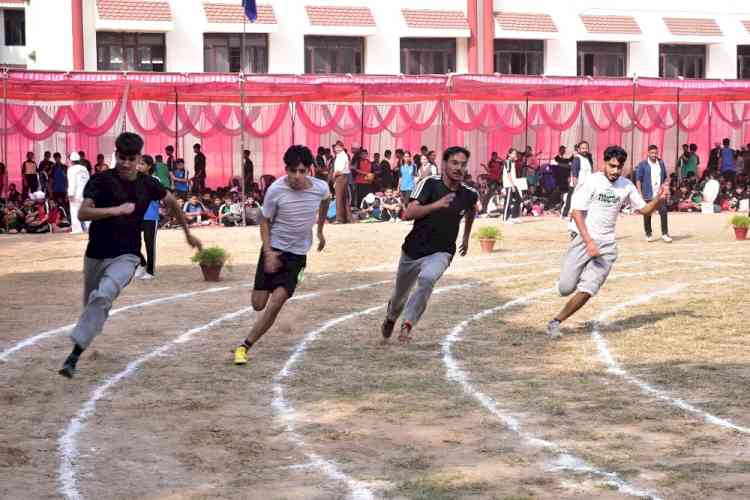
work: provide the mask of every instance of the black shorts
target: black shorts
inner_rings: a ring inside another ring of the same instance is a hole
[[[255,276],[254,286],[254,290],[259,290],[272,292],[279,287],[283,287],[287,292],[289,297],[292,297],[299,282],[302,278],[306,265],[306,255],[301,256],[287,252],[281,252],[280,258],[281,262],[281,267],[276,273],[266,273],[264,266],[264,252],[261,250]]]

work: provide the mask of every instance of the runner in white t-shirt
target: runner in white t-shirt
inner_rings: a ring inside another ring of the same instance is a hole
[[[646,203],[636,188],[628,179],[621,176],[627,156],[625,150],[618,146],[610,146],[604,152],[604,164],[603,171],[592,174],[573,194],[571,218],[575,221],[577,231],[573,232],[573,238],[562,262],[558,289],[561,296],[567,296],[576,292],[559,313],[547,325],[548,335],[552,338],[561,338],[560,324],[582,307],[602,286],[617,258],[617,251],[615,227],[620,211],[625,204],[629,204],[637,212],[647,215],[655,211],[668,195],[668,185],[664,184],[651,202]]]

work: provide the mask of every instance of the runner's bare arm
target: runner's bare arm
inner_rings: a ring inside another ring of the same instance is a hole
[[[592,257],[597,257],[599,253],[598,247],[590,235],[587,228],[585,220],[584,212],[576,209],[571,210],[571,216],[575,222],[581,237],[586,244],[588,254]]]
[[[476,210],[477,209],[473,208],[469,210],[468,209],[464,217],[465,221],[462,243],[459,248],[459,252],[461,256],[465,256],[467,254],[469,247],[469,242],[471,231],[476,214]]]
[[[176,199],[171,193],[167,193],[163,200],[162,200],[171,214],[178,222],[178,224],[182,226],[187,242],[190,246],[199,250],[202,250],[202,245],[199,239],[191,234],[182,209]]]
[[[317,225],[317,237],[319,242],[318,247],[318,251],[322,251],[325,247],[326,241],[324,235],[323,229],[325,224],[330,203],[330,196],[321,201],[319,209]]]
[[[134,203],[125,203],[115,207],[97,208],[94,205],[94,200],[90,198],[84,198],[79,211],[78,217],[80,221],[95,221],[123,215],[127,215],[133,212],[135,208]]]

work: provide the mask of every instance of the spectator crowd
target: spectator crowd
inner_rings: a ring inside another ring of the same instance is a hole
[[[327,218],[333,223],[401,221],[401,211],[420,179],[441,173],[437,152],[424,145],[416,152],[400,149],[371,153],[366,148],[348,148],[340,141],[330,147],[319,147],[310,174],[329,183],[333,198]],[[480,217],[503,217],[512,219],[522,216],[556,215],[564,212],[566,196],[572,187],[579,144],[570,155],[565,146],[560,146],[557,155],[545,162],[530,146],[524,151],[511,150],[502,157],[494,151],[486,162],[481,162],[481,173],[475,177],[467,173],[465,182],[479,193],[477,211]],[[79,166],[91,176],[110,168],[102,154],[98,154],[93,166],[82,151],[72,153],[69,158],[47,151],[38,163],[30,151],[21,166],[22,182],[20,187],[8,183],[7,167],[0,162],[0,232],[70,232],[75,232],[76,190],[70,177],[72,166]],[[200,144],[194,144],[194,172],[188,174],[184,159],[175,157],[173,146],[167,146],[162,154],[144,156],[145,169],[181,200],[186,219],[190,225],[219,225],[227,227],[258,224],[265,191],[277,179],[270,175],[261,175],[256,179],[250,150],[243,151],[242,175],[231,179],[228,185],[212,189],[206,185],[207,162]],[[669,211],[700,211],[707,201],[712,201],[717,211],[748,210],[750,161],[750,144],[738,150],[731,147],[730,141],[726,138],[708,153],[705,166],[696,144],[684,144],[669,179],[670,189]],[[162,206],[159,211],[158,228],[170,228],[178,225]],[[718,193],[714,200],[705,200],[706,186],[710,183]],[[634,165],[643,159],[634,158]]]

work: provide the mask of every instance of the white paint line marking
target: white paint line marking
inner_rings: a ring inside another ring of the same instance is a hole
[[[111,310],[110,316],[135,309],[161,304],[166,302],[179,300],[203,294],[215,293],[228,290],[234,287],[215,287],[209,289],[172,295],[130,305]],[[75,322],[64,326],[49,330],[25,339],[17,343],[0,353],[0,361],[7,361],[14,353],[31,346],[49,337],[70,332],[75,326]]]
[[[539,289],[526,295],[492,308],[486,309],[469,317],[454,327],[441,343],[443,362],[446,368],[446,378],[460,385],[466,393],[475,399],[509,429],[519,435],[521,439],[531,446],[544,449],[555,454],[556,470],[569,470],[580,473],[586,473],[603,478],[605,483],[625,494],[659,500],[661,499],[652,493],[638,488],[621,479],[616,473],[601,470],[589,464],[582,459],[565,451],[556,443],[541,439],[523,430],[518,419],[499,408],[495,399],[482,392],[472,384],[467,373],[459,364],[453,355],[452,348],[453,344],[462,340],[464,331],[470,323],[510,308],[530,302],[548,293],[556,291],[556,287]],[[623,273],[619,276],[624,277],[628,273]]]
[[[226,314],[210,322],[187,331],[169,342],[139,357],[127,365],[125,369],[107,378],[104,383],[95,388],[90,397],[80,409],[76,416],[70,421],[65,431],[58,441],[60,464],[58,471],[59,491],[65,497],[72,500],[79,500],[83,498],[78,487],[78,461],[79,453],[77,439],[78,434],[83,430],[89,417],[94,413],[97,402],[102,398],[117,384],[134,373],[141,365],[154,358],[165,355],[173,346],[188,342],[194,335],[208,330],[224,322],[238,317],[252,311],[252,307],[246,307],[234,312]],[[292,297],[289,302],[304,300],[321,296],[321,292],[313,292]],[[362,289],[379,284],[379,282],[370,284],[335,290],[329,293],[337,293]]]
[[[645,304],[659,297],[671,296],[689,287],[685,282],[666,289],[651,293],[640,295],[633,299],[619,304],[603,312],[594,323],[591,335],[597,347],[600,359],[606,364],[608,372],[621,377],[628,382],[637,386],[644,393],[655,397],[669,404],[687,412],[701,416],[706,422],[746,434],[750,434],[750,428],[738,425],[730,421],[707,412],[681,399],[673,397],[663,390],[655,387],[627,372],[614,357],[608,348],[607,342],[600,331],[600,327],[607,324],[609,318],[628,307]],[[731,278],[718,278],[702,281],[701,284],[715,284],[729,281]]]
[[[297,345],[285,364],[273,379],[273,386],[274,398],[272,402],[272,406],[277,416],[283,420],[291,442],[300,448],[305,455],[319,470],[332,479],[347,484],[350,490],[350,499],[355,500],[370,500],[375,498],[373,491],[369,489],[365,483],[354,479],[340,470],[338,466],[334,461],[328,460],[313,452],[308,450],[303,437],[296,431],[297,413],[293,406],[286,398],[284,381],[293,375],[293,368],[302,358],[309,345],[320,335],[331,328],[339,324],[361,316],[369,315],[385,308],[385,305],[379,305],[355,312],[329,320],[320,327],[307,333]],[[433,293],[438,294],[479,286],[480,282],[469,283],[436,288]]]

